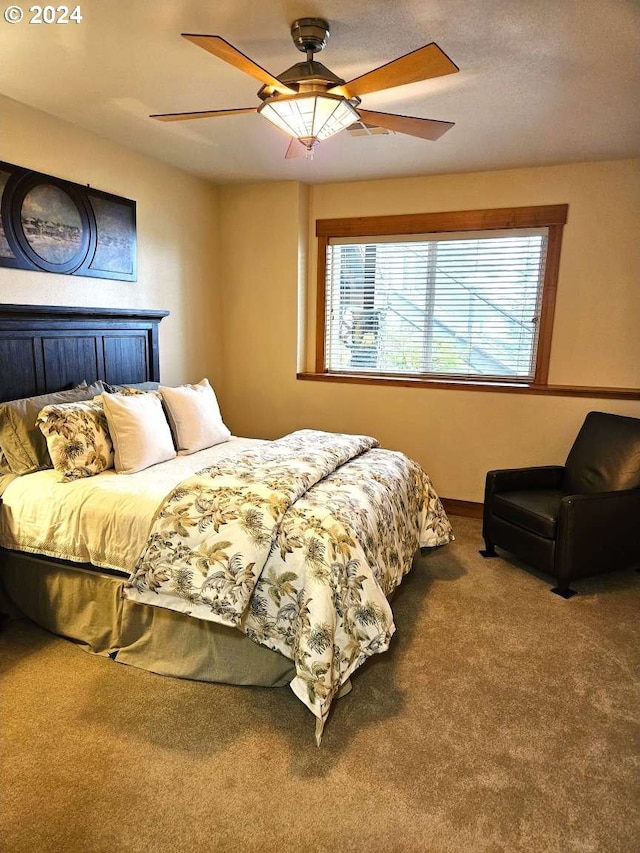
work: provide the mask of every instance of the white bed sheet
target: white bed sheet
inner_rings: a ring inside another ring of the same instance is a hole
[[[185,478],[221,459],[241,453],[263,443],[260,439],[232,437],[229,441],[187,456],[181,456],[133,474],[118,474],[112,469],[96,476],[63,483],[60,474],[52,469],[21,476],[9,483],[4,492],[0,506],[0,546],[7,548],[93,565],[130,574],[145,544],[155,512],[168,492]]]

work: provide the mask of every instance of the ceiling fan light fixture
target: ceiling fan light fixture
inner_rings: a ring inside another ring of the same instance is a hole
[[[289,135],[299,140],[309,151],[317,141],[322,141],[347,128],[355,121],[359,121],[359,116],[352,104],[342,96],[321,92],[306,92],[292,96],[277,95],[264,101],[258,109],[259,113]]]

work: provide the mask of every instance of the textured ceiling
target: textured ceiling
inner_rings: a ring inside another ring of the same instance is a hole
[[[640,2],[631,0],[346,0],[80,0],[81,24],[28,24],[28,3],[22,3],[26,18],[14,26],[0,19],[0,93],[213,181],[298,180],[310,183],[468,171],[640,156]],[[257,114],[166,124],[149,119],[148,114],[255,106],[260,82],[179,37],[181,32],[219,34],[275,75],[304,58],[290,41],[290,22],[302,16],[322,16],[331,22],[331,38],[318,59],[346,81],[434,40],[460,68],[460,73],[363,96],[363,108],[456,122],[455,127],[435,143],[401,135],[354,137],[345,132],[319,145],[312,160],[284,160],[288,138]]]

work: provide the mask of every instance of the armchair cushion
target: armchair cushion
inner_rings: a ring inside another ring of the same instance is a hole
[[[560,510],[560,506],[564,493],[559,490],[540,489],[528,491],[512,491],[493,495],[493,512],[498,516],[510,522],[548,539],[555,539],[557,531],[557,522]]]
[[[640,419],[600,412],[589,412],[566,460],[563,487],[566,494],[586,494],[640,488]]]

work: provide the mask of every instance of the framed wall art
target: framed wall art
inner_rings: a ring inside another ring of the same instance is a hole
[[[136,205],[135,201],[0,161],[0,266],[65,274],[130,281],[136,281]]]

